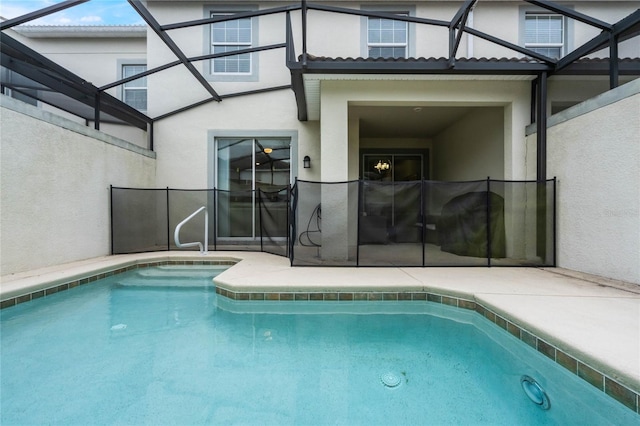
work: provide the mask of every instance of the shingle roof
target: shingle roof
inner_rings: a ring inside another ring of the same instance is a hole
[[[545,63],[531,57],[473,58],[457,58],[452,63],[446,57],[391,58],[337,57],[316,56],[309,53],[306,58],[310,71],[345,72],[349,71],[366,73],[377,72],[468,72],[472,71],[477,72],[522,73],[537,72],[546,70],[553,71],[554,64]],[[600,74],[609,70],[609,58],[581,58],[560,72],[566,74],[576,73],[581,74]],[[632,74],[640,74],[640,58],[621,58],[618,63],[621,73]],[[303,57],[299,57],[300,62]]]

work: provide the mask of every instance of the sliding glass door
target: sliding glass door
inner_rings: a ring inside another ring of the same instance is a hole
[[[227,239],[252,240],[259,236],[258,189],[270,193],[286,188],[290,181],[290,138],[217,138],[216,143],[216,165],[215,186],[218,190],[217,215],[217,238]]]

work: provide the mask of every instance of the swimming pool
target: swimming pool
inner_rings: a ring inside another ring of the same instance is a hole
[[[187,278],[183,267],[157,267],[131,271],[2,310],[1,365],[2,424],[404,424],[635,424],[637,415],[471,311],[427,302],[236,302],[217,295],[210,279],[222,269],[205,267],[189,268]],[[520,384],[524,375],[537,379],[550,398],[551,408],[545,411],[528,399]]]

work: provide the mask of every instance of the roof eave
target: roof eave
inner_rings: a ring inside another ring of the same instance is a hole
[[[30,38],[146,38],[147,34],[147,29],[145,25],[125,25],[103,26],[39,26],[24,25],[11,28],[22,36]]]

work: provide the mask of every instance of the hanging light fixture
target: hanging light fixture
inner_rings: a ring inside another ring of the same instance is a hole
[[[390,165],[388,161],[379,160],[378,162],[374,167],[380,174],[384,171],[386,171],[390,169]]]

